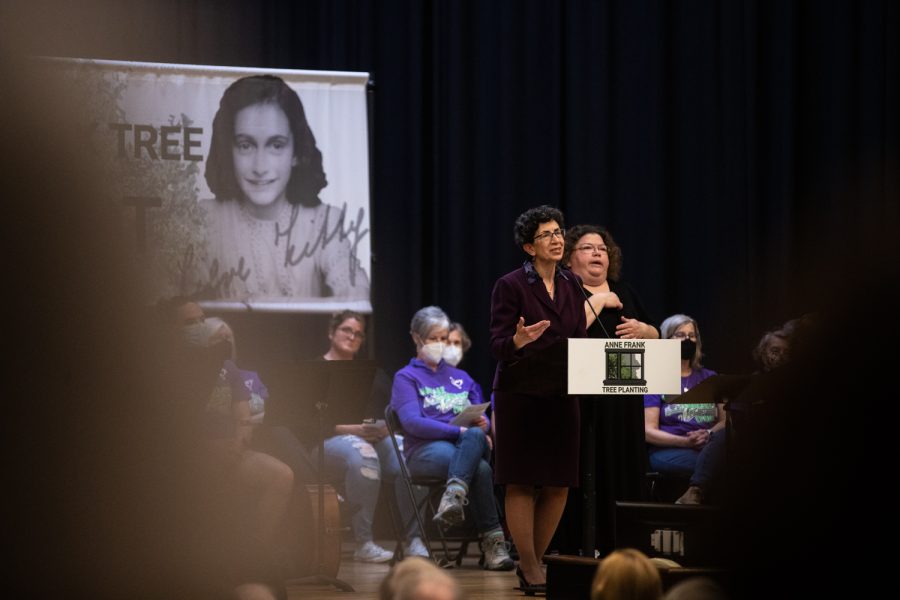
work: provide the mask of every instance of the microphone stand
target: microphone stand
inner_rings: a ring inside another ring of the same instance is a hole
[[[581,451],[581,459],[582,471],[581,475],[582,513],[582,551],[584,556],[594,559],[596,552],[596,481],[595,477],[596,461],[595,407],[593,402],[587,401],[582,403],[583,414],[582,421],[583,431]],[[611,338],[603,325],[586,292],[580,281],[576,280],[576,285],[581,292],[597,323],[607,338]]]

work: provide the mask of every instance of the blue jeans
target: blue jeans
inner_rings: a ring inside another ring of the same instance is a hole
[[[710,484],[715,480],[722,469],[725,458],[725,441],[726,435],[724,429],[712,433],[706,445],[701,449],[648,446],[650,465],[653,470],[661,473],[675,475],[689,478],[689,485],[698,486],[704,489],[708,489]]]
[[[407,462],[410,474],[417,477],[435,477],[464,482],[468,487],[469,506],[473,515],[478,532],[484,534],[499,528],[500,523],[493,491],[493,472],[487,460],[490,456],[490,448],[486,440],[485,432],[478,428],[469,428],[454,442],[443,440],[436,440],[417,448]]]
[[[406,490],[398,476],[399,466],[390,437],[385,438],[373,445],[359,437],[354,435],[338,435],[325,440],[325,479],[337,483],[343,482],[344,496],[354,514],[351,518],[351,526],[355,540],[359,543],[373,540],[372,525],[382,480],[391,483],[403,522],[414,521]]]

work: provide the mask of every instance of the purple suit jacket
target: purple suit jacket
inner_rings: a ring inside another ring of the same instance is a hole
[[[522,267],[501,277],[495,284],[492,294],[490,331],[491,335],[491,350],[498,363],[493,388],[497,389],[502,372],[511,361],[519,360],[546,349],[558,341],[573,337],[586,337],[584,305],[585,299],[579,288],[581,278],[567,270],[557,268],[555,283],[555,298],[551,300],[542,281],[530,262],[526,262]],[[551,325],[538,339],[516,351],[512,338],[516,331],[516,326],[520,317],[524,317],[526,326],[545,319],[550,321]]]

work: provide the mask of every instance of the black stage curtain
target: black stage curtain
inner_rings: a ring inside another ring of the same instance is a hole
[[[486,387],[494,370],[487,339],[489,296],[494,279],[521,264],[524,254],[512,243],[512,221],[524,209],[544,202],[562,207],[570,224],[590,222],[608,226],[624,249],[625,275],[658,319],[679,311],[699,318],[709,367],[725,372],[748,371],[750,350],[762,332],[811,309],[810,298],[841,292],[841,272],[811,294],[798,293],[810,267],[856,251],[849,232],[861,223],[895,215],[900,195],[896,170],[900,137],[900,4],[887,0],[668,2],[633,0],[548,2],[544,0],[367,2],[358,0],[260,2],[187,0],[126,2],[96,0],[69,4],[32,0],[4,25],[36,33],[27,39],[34,53],[112,59],[308,69],[367,70],[375,82],[373,181],[374,300],[377,335],[373,352],[386,369],[397,369],[413,354],[407,324],[417,307],[437,303],[468,328],[475,345],[462,364]],[[599,444],[620,444],[616,428],[606,425]],[[294,341],[264,345],[287,353]],[[600,544],[609,543],[609,532],[599,531]]]

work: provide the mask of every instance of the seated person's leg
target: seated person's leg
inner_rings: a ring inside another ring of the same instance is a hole
[[[392,480],[398,476],[400,471],[395,450],[389,436],[374,444],[373,444],[379,459],[381,467],[381,475],[383,480],[388,481]]]
[[[458,452],[457,444],[444,440],[435,440],[417,448],[408,461],[408,468],[412,477],[423,477],[447,479],[447,486],[438,509],[432,520],[454,525],[464,519],[464,505],[468,503],[466,496],[468,489],[468,483],[463,480],[451,477],[449,469]]]
[[[468,503],[468,497],[469,490],[481,462],[490,456],[490,448],[487,442],[486,434],[480,428],[469,428],[456,440],[455,449],[448,466],[447,479],[448,485],[434,519],[450,524],[454,524],[464,519],[464,505]]]
[[[345,497],[354,513],[350,520],[354,537],[357,543],[356,559],[366,562],[385,562],[393,558],[393,554],[373,543],[372,524],[381,484],[381,469],[378,454],[371,444],[356,436],[350,435],[339,435],[325,440],[325,475],[328,480],[337,481],[343,479]]]
[[[436,440],[420,446],[408,460],[407,465],[412,477],[431,477],[443,479],[447,477],[449,463],[456,450],[454,443],[443,440]]]
[[[496,502],[493,492],[493,473],[489,464],[482,458],[477,466],[468,491],[469,506],[473,515],[477,529],[482,535],[497,531],[502,531]]]
[[[305,447],[289,428],[282,426],[263,426],[254,431],[253,442],[254,449],[275,457],[288,465],[294,473],[294,481],[296,486],[316,483],[315,467]]]
[[[473,479],[480,463],[490,457],[490,448],[487,441],[485,432],[478,428],[469,428],[458,439],[456,443],[456,450],[448,466],[448,481],[454,480],[463,482],[468,486]]]
[[[726,434],[723,430],[712,433],[708,443],[703,447],[698,456],[693,473],[690,479],[690,485],[699,487],[706,492],[723,469],[725,459],[726,441]]]
[[[650,465],[652,470],[665,474],[674,475],[688,478],[693,474],[699,451],[687,448],[666,448],[650,446],[648,448]]]
[[[478,458],[474,471],[469,479],[467,496],[477,531],[482,535],[481,548],[484,553],[484,568],[490,570],[510,570],[514,568],[514,563],[509,555],[508,548],[501,525],[493,490],[493,474],[492,469],[484,454]],[[462,450],[458,449],[456,459]],[[461,471],[456,477],[463,476]],[[482,438],[484,434],[478,429]],[[477,439],[478,433],[472,436]]]
[[[274,544],[289,504],[293,487],[293,473],[287,465],[273,457],[256,451],[250,450],[243,452],[237,468],[237,479],[240,485],[252,491],[257,498],[254,533],[256,537],[266,544]]]

